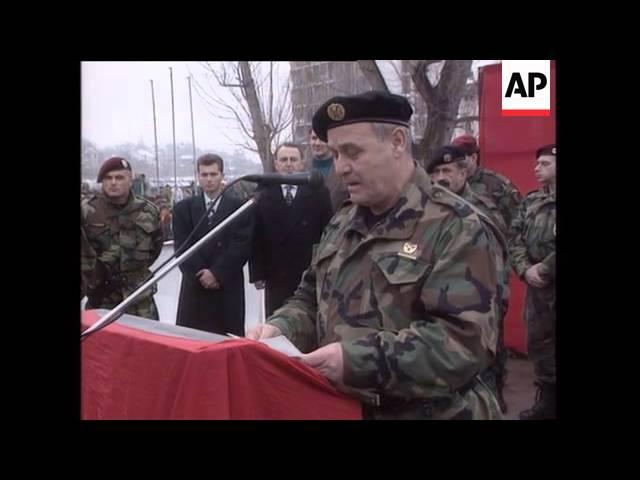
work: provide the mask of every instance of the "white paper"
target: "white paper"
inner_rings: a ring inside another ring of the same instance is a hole
[[[291,341],[281,334],[280,336],[258,340],[260,342],[265,344],[271,348],[284,354],[290,357],[299,357],[303,355],[295,346]]]

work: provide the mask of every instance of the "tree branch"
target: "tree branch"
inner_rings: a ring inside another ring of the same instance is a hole
[[[411,77],[418,92],[426,102],[428,106],[436,100],[436,92],[427,75],[427,68],[430,63],[434,63],[434,61],[429,61],[421,60],[419,61],[415,61],[415,65],[412,60],[410,64],[412,66]]]
[[[457,125],[462,123],[474,121],[479,121],[479,116],[475,115],[476,116],[468,116],[460,117],[455,120],[455,124]]]

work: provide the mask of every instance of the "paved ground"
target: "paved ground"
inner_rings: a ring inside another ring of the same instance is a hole
[[[505,400],[509,409],[505,417],[508,419],[518,419],[519,412],[532,406],[535,397],[534,376],[533,366],[529,361],[521,359],[509,358],[507,365],[508,373],[507,382],[504,392]]]

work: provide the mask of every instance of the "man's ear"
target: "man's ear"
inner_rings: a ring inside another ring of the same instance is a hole
[[[400,127],[397,127],[392,130],[391,135],[391,140],[394,151],[400,154],[410,150],[411,146],[405,129]]]

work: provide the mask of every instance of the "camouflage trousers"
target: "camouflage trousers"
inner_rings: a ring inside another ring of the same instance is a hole
[[[543,288],[527,287],[524,317],[527,330],[527,343],[528,357],[533,363],[537,379],[544,382],[555,384],[556,378],[555,345],[555,329],[556,323],[555,300],[555,285]]]
[[[159,313],[152,293],[150,294],[145,294],[125,310],[125,313],[153,320],[159,320]],[[85,309],[112,309],[120,303],[124,297],[115,293],[114,293],[98,302],[89,293]]]
[[[507,371],[508,352],[504,342],[504,319],[506,316],[506,310],[500,325],[496,350],[496,356],[494,362],[490,368],[490,370],[493,375],[493,379],[487,382],[489,385],[495,388],[496,393],[502,390],[506,383]]]

